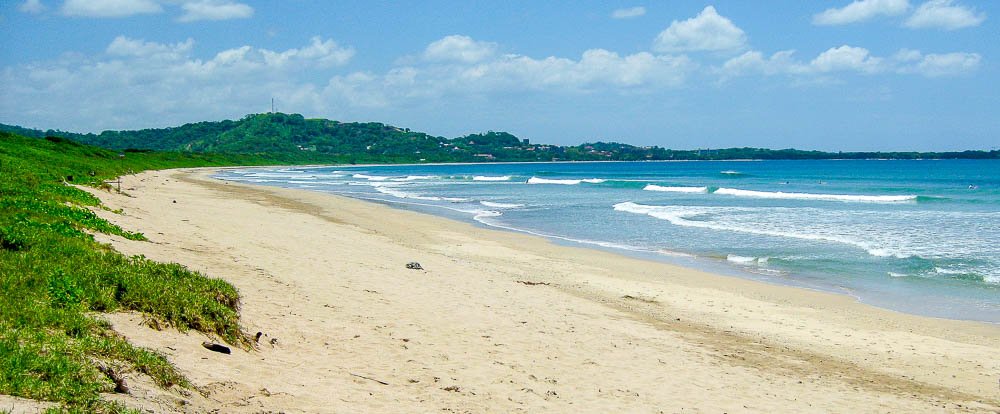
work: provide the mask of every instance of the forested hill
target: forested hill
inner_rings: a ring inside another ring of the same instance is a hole
[[[922,153],[916,152],[848,152],[836,153],[787,149],[736,148],[703,150],[671,150],[658,147],[638,147],[625,144],[601,142],[569,146],[536,144],[504,132],[490,132],[449,139],[378,123],[346,123],[323,119],[307,119],[298,114],[265,113],[248,115],[240,120],[208,121],[167,128],[124,131],[105,131],[99,134],[82,134],[53,130],[44,131],[0,124],[0,130],[33,137],[56,136],[111,149],[128,151],[147,150],[210,153],[259,154],[306,162],[446,162],[589,160],[713,160],[736,159],[886,159],[949,158],[1000,159],[1000,150]]]

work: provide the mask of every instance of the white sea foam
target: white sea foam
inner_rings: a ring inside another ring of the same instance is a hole
[[[296,174],[283,173],[271,172],[251,172],[244,175],[247,177],[252,177],[275,178],[294,178],[299,179],[304,178]]]
[[[754,265],[765,266],[768,261],[768,257],[751,257],[728,254],[727,257],[727,261],[738,264],[743,265]]]
[[[579,179],[547,179],[535,177],[530,177],[527,182],[529,184],[550,184],[571,185],[575,185],[579,184],[583,181]]]
[[[584,244],[594,245],[607,248],[611,248],[639,252],[651,252],[651,250],[629,245],[603,241],[573,238],[511,226],[499,222],[494,220],[490,220],[491,217],[500,216],[500,211],[495,216],[485,215],[478,215],[473,218],[477,221],[488,226],[524,233],[537,236],[561,240],[577,243]]]
[[[749,225],[727,224],[722,224],[710,221],[692,219],[695,217],[713,213],[719,211],[710,207],[666,206],[652,206],[639,204],[631,202],[624,202],[613,205],[613,210],[646,215],[669,222],[677,226],[692,227],[731,232],[735,232],[805,240],[833,242],[850,245],[863,249],[873,256],[892,256],[904,258],[910,256],[891,252],[886,249],[875,247],[871,243],[841,236],[811,233],[800,233],[765,229]]]
[[[474,181],[509,181],[511,178],[511,176],[475,176],[471,179]]]
[[[399,181],[403,182],[407,181],[426,180],[431,180],[439,178],[437,176],[429,175],[411,175],[406,177],[396,178],[390,179],[393,181]]]
[[[936,273],[942,274],[957,275],[965,274],[969,272],[967,272],[959,270],[947,269],[948,268],[935,267],[934,269]]]
[[[576,185],[582,182],[591,183],[595,184],[604,182],[607,180],[595,178],[583,179],[548,179],[536,177],[532,177],[526,182],[529,184],[548,184],[571,185]]]
[[[888,274],[890,276],[896,278],[907,277],[910,275],[899,273],[889,271]]]
[[[758,258],[754,257],[738,256],[739,255],[728,254],[726,260],[733,263],[741,264],[746,265],[755,264]]]
[[[889,196],[885,195],[859,195],[825,194],[799,193],[789,192],[774,192],[747,190],[728,188],[720,188],[713,192],[720,195],[730,195],[740,197],[746,197],[778,199],[815,200],[849,202],[890,203],[914,202],[918,196],[912,195]]]
[[[742,175],[743,173],[733,170],[723,170],[725,171],[720,171],[720,174],[727,175]]]
[[[479,201],[483,206],[495,208],[506,208],[511,209],[524,207],[524,204],[517,204],[501,203],[486,201]]]
[[[469,200],[464,198],[430,196],[426,196],[403,191],[393,185],[389,185],[385,183],[372,183],[371,186],[378,192],[399,198],[408,199],[412,199],[430,201],[466,202]]]
[[[384,181],[389,179],[391,177],[379,176],[374,176],[362,174],[353,174],[352,176],[353,178],[364,179],[371,181]]]
[[[697,256],[691,254],[680,252],[663,249],[660,249],[655,252],[666,256],[693,258]]]
[[[876,257],[893,257],[903,259],[908,258],[914,256],[914,255],[891,250],[891,249],[886,248],[864,247],[864,243],[857,243],[858,247],[863,247],[867,252],[869,254]]]
[[[668,192],[691,193],[707,193],[709,188],[705,187],[695,187],[673,186],[661,186],[652,184],[648,184],[642,189],[646,191]]]
[[[478,210],[473,213],[474,214],[473,218],[478,221],[482,222],[483,219],[490,217],[498,217],[502,215],[502,212],[497,211],[493,210]]]

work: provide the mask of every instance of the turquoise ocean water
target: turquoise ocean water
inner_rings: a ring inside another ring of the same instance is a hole
[[[851,295],[866,303],[908,313],[1000,323],[1000,160],[926,160],[910,161],[834,161],[616,162],[258,168],[222,171],[219,179],[334,193],[504,229],[549,237],[560,243],[583,245],[737,276]]]

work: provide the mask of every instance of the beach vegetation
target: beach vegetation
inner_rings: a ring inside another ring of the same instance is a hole
[[[44,131],[0,124],[0,130],[38,138],[60,137],[105,148],[128,152],[156,150],[195,154],[205,153],[254,155],[291,164],[463,162],[597,161],[714,160],[751,159],[770,160],[834,159],[1000,159],[1000,151],[924,152],[827,152],[792,149],[738,148],[714,149],[668,149],[657,146],[636,146],[622,143],[599,141],[567,146],[538,144],[506,132],[490,131],[451,138],[442,137],[376,122],[342,122],[325,119],[308,119],[299,114],[263,113],[246,115],[243,119],[191,123],[176,127],[81,134],[55,130]]]
[[[128,311],[140,312],[160,326],[197,330],[236,346],[248,347],[250,342],[239,326],[239,294],[231,284],[190,270],[178,264],[156,262],[140,256],[126,256],[95,240],[93,234],[101,233],[143,242],[145,235],[124,229],[99,217],[90,209],[101,208],[100,200],[70,183],[109,188],[106,181],[125,173],[156,168],[265,163],[263,159],[246,156],[227,156],[149,152],[132,152],[125,154],[82,144],[60,137],[37,139],[0,132],[0,338],[0,393],[61,403],[59,410],[86,412],[121,412],[124,407],[101,400],[101,393],[112,392],[117,386],[104,367],[142,373],[162,386],[188,386],[187,381],[160,353],[133,345],[114,331],[100,313]]]

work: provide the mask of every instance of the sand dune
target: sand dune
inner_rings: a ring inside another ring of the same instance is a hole
[[[137,343],[163,351],[195,384],[196,390],[161,390],[130,373],[133,395],[108,396],[154,412],[424,412],[990,412],[1000,409],[1000,328],[993,325],[910,316],[859,304],[847,297],[748,281],[598,251],[554,245],[543,239],[489,229],[351,199],[303,191],[247,186],[210,180],[205,170],[174,170],[125,177],[122,186],[130,196],[97,193],[110,209],[124,209],[123,216],[102,210],[101,215],[127,229],[146,233],[150,243],[100,236],[121,252],[179,263],[235,284],[243,295],[242,318],[248,333],[263,332],[259,349],[225,355],[203,349],[201,333],[148,329],[137,314],[108,315],[115,328]],[[419,261],[425,270],[406,269],[406,262]]]

